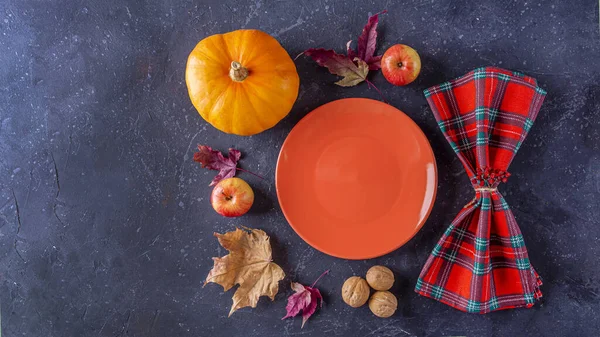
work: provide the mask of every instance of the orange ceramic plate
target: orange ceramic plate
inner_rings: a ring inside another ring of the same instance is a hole
[[[281,149],[276,170],[276,187],[280,205],[287,220],[300,237],[313,247],[329,255],[350,259],[364,259],[377,257],[397,249],[413,237],[426,221],[434,202],[437,184],[437,171],[433,152],[423,132],[408,116],[390,105],[370,99],[353,98],[334,101],[317,108],[300,121],[289,134]]]

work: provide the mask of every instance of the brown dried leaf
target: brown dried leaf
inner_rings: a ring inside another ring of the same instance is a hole
[[[230,311],[229,316],[238,309],[248,306],[255,308],[260,296],[268,296],[272,301],[278,291],[278,282],[284,278],[285,274],[279,266],[272,262],[272,253],[268,235],[262,230],[246,228],[242,229],[238,228],[235,230],[224,234],[214,233],[221,245],[230,252],[225,257],[213,257],[214,265],[208,275],[204,285],[210,282],[220,284],[226,292],[236,284],[240,284],[233,296],[233,304]]]

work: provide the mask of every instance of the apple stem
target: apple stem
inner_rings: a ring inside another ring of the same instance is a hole
[[[257,174],[247,170],[237,167],[236,166],[236,170],[237,170],[251,174],[263,180],[265,180],[265,178]]]
[[[372,82],[367,79],[364,79],[370,88],[372,86],[379,94],[385,103],[389,103],[382,93]]]
[[[316,284],[322,277],[330,272],[330,270],[327,270],[321,274],[313,283],[311,286],[312,289]]]

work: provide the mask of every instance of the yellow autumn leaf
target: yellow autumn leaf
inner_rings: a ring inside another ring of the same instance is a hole
[[[261,295],[267,296],[273,301],[278,291],[278,282],[284,278],[285,274],[281,268],[272,261],[272,252],[268,235],[262,230],[247,228],[242,229],[238,228],[234,231],[230,231],[224,234],[214,233],[222,247],[228,250],[229,254],[223,257],[213,257],[214,264],[206,279],[204,285],[210,282],[220,284],[227,291],[237,284],[240,284],[233,296],[233,304],[230,311],[229,316],[238,309],[249,306],[255,308]]]
[[[353,60],[358,64],[356,65],[351,61],[348,63],[353,65],[352,66],[347,67],[345,72],[343,74],[344,78],[334,83],[340,86],[347,87],[354,86],[359,83],[365,81],[369,72],[369,67],[367,63],[360,59],[356,58]]]

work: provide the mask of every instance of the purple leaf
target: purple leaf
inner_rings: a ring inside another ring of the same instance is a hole
[[[312,315],[316,310],[318,302],[316,295],[311,302],[302,310],[302,323],[301,328],[304,328],[303,327],[306,322]],[[309,287],[305,287],[307,288],[307,292],[314,294],[313,291],[316,290],[317,293],[319,291],[318,290]],[[319,295],[320,297],[320,292]]]
[[[321,294],[319,290],[316,288],[310,288],[311,296],[312,297],[313,297],[320,300],[320,307],[322,307],[323,303],[323,299]]]
[[[369,67],[369,70],[379,70],[381,67],[381,61],[382,55],[378,55],[380,56],[375,56],[371,58],[371,60],[367,63]]]
[[[301,310],[303,310],[310,305],[311,301],[311,292],[301,285],[302,284],[292,282],[292,288],[297,292],[288,297],[288,303],[286,306],[287,315],[282,318],[282,320],[290,317],[294,317],[299,314]]]
[[[353,86],[365,80],[368,73],[368,65],[364,62],[362,60],[356,59],[354,61],[345,55],[339,54],[332,50],[327,50],[320,48],[316,49],[312,48],[305,51],[304,54],[310,57],[319,65],[328,68],[330,73],[343,77],[343,79],[335,83],[341,86]]]
[[[330,73],[345,77],[335,84],[346,87],[353,86],[364,81],[371,87],[372,86],[381,96],[386,103],[387,101],[379,89],[367,79],[368,71],[381,69],[381,55],[375,56],[375,52],[377,48],[377,28],[380,14],[387,13],[387,9],[383,11],[374,15],[370,16],[367,23],[364,27],[361,34],[358,39],[358,44],[356,52],[352,47],[352,39],[346,43],[346,56],[338,54],[332,50],[319,49],[311,48],[300,54],[297,57],[303,54],[310,56],[316,62],[321,66],[329,68]]]
[[[315,312],[319,301],[322,308],[323,303],[323,299],[319,290],[313,286],[321,277],[329,272],[327,269],[313,284],[312,287],[304,286],[299,283],[291,282],[291,288],[296,292],[288,297],[288,303],[286,307],[287,314],[282,319],[297,316],[302,310],[302,328],[306,322]]]
[[[358,54],[357,56],[368,64],[370,64],[375,52],[376,48],[377,38],[377,34],[378,16],[387,12],[387,10],[385,10],[370,17],[369,17],[368,21],[358,39]]]
[[[198,145],[198,152],[194,153],[194,161],[201,163],[201,167],[219,171],[219,173],[214,177],[209,186],[215,185],[220,181],[224,179],[234,177],[237,167],[237,163],[241,156],[241,152],[235,149],[230,148],[228,158],[225,158],[221,152],[213,149],[210,146]]]

